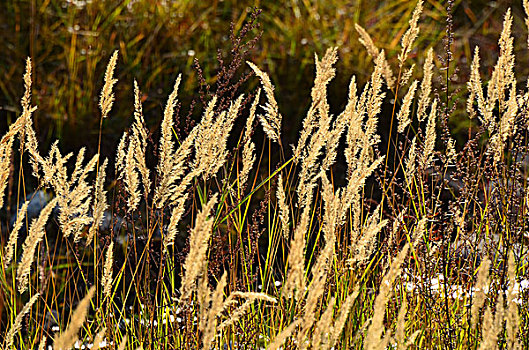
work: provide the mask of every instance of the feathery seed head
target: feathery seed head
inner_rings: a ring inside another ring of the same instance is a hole
[[[82,326],[86,318],[92,297],[94,296],[96,290],[95,286],[92,286],[86,295],[79,303],[72,315],[70,322],[65,331],[61,333],[56,335],[54,341],[53,348],[57,350],[65,350],[70,349],[74,345],[78,338],[78,333]]]
[[[10,329],[6,334],[5,339],[6,349],[13,349],[15,335],[19,332],[22,327],[23,320],[25,316],[31,309],[31,308],[38,298],[39,298],[40,294],[36,292],[24,306],[15,319]]]
[[[112,282],[113,276],[112,278],[113,270],[112,272],[113,260],[113,252],[114,242],[112,241],[107,249],[105,262],[104,267],[103,276],[101,282],[103,289],[103,294],[107,300],[109,299],[111,292],[112,286]]]
[[[57,197],[49,202],[40,213],[38,218],[34,219],[31,224],[29,229],[29,233],[23,245],[23,250],[22,257],[17,269],[17,279],[18,291],[22,294],[27,290],[29,283],[29,276],[34,258],[37,246],[43,238],[45,234],[45,226],[51,213],[57,202]]]
[[[264,130],[268,137],[273,141],[280,143],[280,138],[282,117],[279,112],[277,103],[274,94],[274,87],[271,82],[268,74],[259,69],[256,65],[251,62],[246,62],[260,79],[268,101],[266,105],[261,107],[266,111],[265,116],[258,115]]]
[[[407,93],[404,98],[401,108],[397,115],[398,124],[398,128],[397,130],[400,134],[404,132],[406,127],[411,123],[410,112],[410,108],[414,98],[416,89],[417,89],[418,82],[415,80],[410,87]]]
[[[190,244],[189,252],[183,265],[185,272],[182,277],[181,290],[181,295],[180,300],[186,300],[193,292],[197,290],[197,282],[200,276],[205,276],[207,265],[207,251],[209,239],[212,233],[214,220],[208,217],[217,201],[217,195],[215,194],[204,206],[201,211],[197,216],[194,228],[191,231],[189,239]]]
[[[114,100],[113,87],[117,81],[114,77],[114,71],[116,66],[118,55],[118,51],[116,50],[111,57],[107,66],[104,80],[105,80],[103,88],[101,92],[100,103],[100,107],[103,119],[107,117],[112,107]]]
[[[427,51],[427,56],[424,65],[424,69],[423,78],[421,84],[420,95],[417,110],[417,117],[420,123],[423,121],[426,115],[426,110],[430,102],[430,96],[432,88],[432,81],[434,64],[433,63],[433,49],[431,48]]]
[[[17,214],[15,224],[14,224],[9,236],[9,239],[6,245],[3,260],[5,268],[10,264],[14,256],[15,246],[17,242],[18,238],[18,233],[22,227],[27,210],[30,201],[26,201],[20,208]]]
[[[417,37],[419,33],[418,21],[422,12],[423,8],[423,0],[419,0],[411,18],[409,22],[409,27],[403,36],[401,42],[402,50],[398,57],[399,62],[401,66],[403,65],[406,60]]]

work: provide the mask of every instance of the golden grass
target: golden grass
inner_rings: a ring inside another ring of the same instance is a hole
[[[2,286],[11,293],[8,302],[12,318],[2,344],[9,348],[24,338],[44,348],[51,336],[42,326],[43,315],[59,305],[58,295],[89,290],[72,313],[61,312],[62,327],[69,318],[67,328],[53,337],[55,349],[70,349],[75,343],[92,341],[95,348],[110,338],[117,348],[175,348],[183,346],[207,349],[240,344],[276,348],[317,349],[373,349],[422,347],[493,348],[501,344],[508,348],[520,348],[526,334],[519,279],[525,272],[520,251],[525,226],[512,217],[526,217],[529,189],[522,175],[510,167],[517,158],[509,150],[522,146],[518,131],[526,126],[528,92],[518,91],[515,77],[511,10],[507,11],[499,42],[500,56],[484,91],[480,70],[479,51],[476,47],[468,84],[467,114],[481,129],[477,139],[471,139],[460,153],[447,125],[450,98],[431,97],[435,84],[434,49],[426,50],[422,80],[414,78],[406,91],[400,91],[416,73],[410,55],[418,36],[423,3],[419,1],[402,38],[398,74],[394,74],[383,50],[378,49],[367,32],[357,24],[360,40],[374,60],[373,72],[362,90],[353,75],[343,111],[334,116],[329,105],[328,86],[336,74],[338,48],[329,48],[321,59],[316,55],[312,99],[297,142],[290,154],[281,144],[282,119],[270,76],[252,63],[247,63],[260,80],[267,101],[258,114],[261,89],[256,90],[252,103],[242,94],[232,93],[232,100],[222,106],[221,96],[213,95],[205,104],[201,121],[185,136],[176,135],[175,119],[181,75],[177,78],[164,110],[157,150],[157,164],[150,170],[147,155],[154,142],[143,117],[139,84],[134,80],[134,121],[116,149],[116,182],[106,187],[108,160],[99,165],[100,151],[85,163],[85,148],[78,151],[73,164],[68,164],[74,153],[62,155],[56,142],[44,158],[39,153],[31,119],[31,60],[27,61],[21,113],[0,142],[0,188],[2,201],[13,163],[13,145],[18,135],[21,163],[26,152],[40,188],[47,188],[53,197],[30,224],[19,260],[17,246],[30,201],[21,204],[2,257]],[[396,123],[397,140],[386,130],[394,154],[381,152],[381,114],[386,95],[394,96],[392,118]],[[113,106],[117,50],[109,61],[100,98],[101,124]],[[46,227],[57,205],[58,239],[65,241],[65,257],[54,255]],[[127,223],[119,230],[98,232],[105,216],[120,214]],[[254,137],[255,119],[259,119],[267,139],[258,163]],[[266,174],[260,167],[265,153],[275,151],[282,163]],[[248,111],[236,148],[230,150],[230,137],[235,124]],[[465,256],[455,247],[471,242],[471,254]],[[376,183],[381,198],[373,199],[368,182]],[[451,189],[450,177],[459,179],[462,189]],[[180,236],[188,231],[185,250],[178,246]],[[17,313],[17,300],[29,299]],[[118,244],[117,235],[126,236],[126,244]],[[271,182],[278,177],[273,200]],[[24,322],[32,308],[39,311]],[[458,297],[456,286],[468,293]],[[37,262],[37,273],[32,273],[33,262]],[[343,169],[335,165],[343,157]],[[447,191],[452,197],[443,203]]]
[[[17,269],[17,286],[19,293],[23,293],[29,288],[29,276],[31,271],[31,267],[34,261],[37,247],[42,240],[45,234],[45,226],[52,211],[57,203],[57,199],[52,199],[41,212],[38,218],[33,220],[29,229],[29,233],[25,240],[22,248],[23,250],[21,260]]]
[[[92,287],[88,292],[85,297],[81,300],[72,314],[71,319],[67,327],[64,331],[55,337],[53,345],[53,348],[59,350],[64,350],[72,348],[74,344],[78,338],[78,333],[86,319],[91,300],[95,294],[96,288]]]

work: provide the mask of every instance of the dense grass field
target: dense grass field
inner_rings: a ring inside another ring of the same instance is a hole
[[[93,102],[93,131],[65,136],[66,120],[37,125],[40,109],[35,96],[35,59],[26,58],[20,100],[0,141],[0,206],[2,210],[0,268],[0,345],[6,349],[520,349],[529,347],[528,303],[529,173],[529,93],[524,64],[529,42],[529,0],[503,9],[495,45],[471,45],[470,38],[457,35],[456,0],[445,3],[420,1],[402,4],[403,15],[395,24],[396,39],[390,44],[362,23],[360,12],[348,19],[347,36],[357,41],[358,54],[323,41],[311,61],[288,74],[303,74],[311,68],[312,86],[287,95],[305,94],[309,103],[283,110],[280,104],[285,91],[275,70],[258,53],[259,39],[269,36],[267,10],[248,9],[231,27],[227,57],[220,52],[215,63],[192,61],[178,73],[163,68],[168,62],[142,66],[137,80],[120,79],[130,57],[127,45],[118,45],[91,58],[105,63],[100,85],[77,92],[78,86],[64,86],[77,94],[54,90],[55,107],[72,117],[79,108],[79,125],[88,125],[81,104]],[[150,96],[142,91],[160,76],[169,81],[160,93],[165,99],[157,120]],[[307,10],[315,18],[332,9],[293,1],[284,9],[295,17]],[[125,2],[113,10],[119,18],[129,7],[154,6],[151,2]],[[114,146],[109,140],[125,110],[129,117]],[[361,55],[363,73],[353,74],[350,70],[351,55]],[[437,13],[445,31],[440,33],[430,15]],[[96,3],[80,7],[97,17]],[[51,1],[34,7],[36,17]],[[80,56],[72,50],[70,62],[78,62]],[[305,114],[298,124],[296,107]]]

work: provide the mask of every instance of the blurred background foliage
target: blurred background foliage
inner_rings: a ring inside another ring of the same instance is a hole
[[[121,134],[130,124],[133,111],[132,79],[137,79],[144,96],[144,112],[149,129],[154,133],[158,128],[166,99],[178,74],[184,74],[179,96],[182,103],[181,116],[188,112],[190,102],[197,95],[199,84],[193,61],[197,59],[209,83],[214,83],[218,66],[217,51],[224,58],[230,54],[230,22],[237,32],[247,20],[254,7],[262,9],[259,19],[262,37],[247,58],[269,73],[276,88],[278,102],[283,115],[286,140],[292,143],[308,105],[314,73],[314,53],[322,55],[329,46],[339,46],[338,76],[330,87],[331,105],[337,110],[345,104],[348,81],[354,73],[362,84],[370,76],[372,61],[359,41],[353,24],[358,23],[369,32],[378,47],[385,49],[393,68],[397,69],[396,57],[400,49],[400,40],[417,1],[401,0],[367,1],[357,0],[214,1],[129,0],[119,1],[89,0],[9,0],[4,3],[0,12],[0,128],[5,128],[20,113],[19,100],[23,90],[22,77],[25,57],[30,56],[34,63],[33,103],[39,105],[34,121],[45,150],[54,138],[60,138],[63,150],[75,150],[84,145],[95,152],[99,127],[98,99],[105,67],[112,52],[119,49],[117,73],[116,102],[103,130],[103,148],[111,155]],[[483,56],[482,73],[488,75],[498,52],[497,42],[506,8],[513,7],[517,51],[527,50],[527,35],[523,20],[521,1],[456,0],[453,7],[455,40],[452,50],[454,57],[452,86],[457,100],[459,86],[463,95],[474,45],[479,45]],[[438,56],[437,67],[441,69],[446,25],[446,1],[426,0],[421,22],[421,32],[411,60],[424,59],[425,55],[416,53],[433,46]],[[456,131],[467,127],[468,121],[456,118],[453,122]],[[527,62],[517,62],[519,76],[529,73]],[[256,86],[258,79],[251,79],[240,91]],[[244,64],[239,70],[249,73],[249,68]],[[416,67],[415,76],[420,77],[422,69]],[[196,108],[192,115],[200,114],[200,108]],[[414,62],[421,68],[423,62]]]

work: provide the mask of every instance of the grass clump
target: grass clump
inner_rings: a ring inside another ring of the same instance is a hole
[[[46,156],[40,154],[32,122],[31,87],[31,60],[27,61],[22,111],[0,143],[0,189],[15,185],[18,212],[0,258],[1,273],[3,346],[69,348],[87,346],[137,349],[202,348],[382,349],[387,348],[522,348],[527,340],[527,214],[529,193],[525,163],[529,156],[527,141],[529,92],[519,88],[514,69],[511,10],[507,10],[499,43],[500,53],[487,84],[482,83],[478,49],[474,56],[464,105],[471,120],[465,144],[455,143],[448,121],[462,99],[451,85],[453,75],[451,18],[449,14],[445,56],[436,57],[432,49],[425,51],[422,80],[413,79],[415,65],[410,54],[419,38],[423,1],[419,1],[402,38],[397,62],[389,61],[363,28],[356,26],[362,42],[374,59],[370,78],[362,88],[353,75],[343,111],[333,116],[328,100],[328,86],[336,75],[338,48],[331,48],[315,60],[315,74],[310,103],[296,144],[290,150],[281,143],[281,124],[288,118],[280,112],[272,79],[254,63],[247,62],[263,87],[244,95],[237,89],[248,77],[229,83],[235,72],[224,71],[216,90],[204,83],[202,119],[181,133],[175,127],[182,76],[178,76],[166,103],[158,136],[146,127],[142,107],[141,81],[134,81],[134,121],[117,146],[113,171],[99,151],[85,162],[85,149],[63,155],[55,142]],[[100,98],[100,137],[114,103],[115,69],[120,65],[117,51],[111,56]],[[42,192],[46,202],[37,214],[30,214],[31,202]],[[392,111],[389,127],[379,125],[385,109]],[[28,169],[32,170],[34,189],[29,184]],[[258,153],[255,139],[263,139]]]

